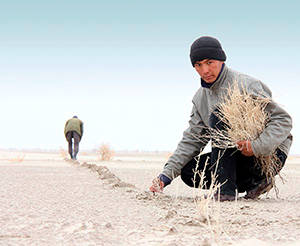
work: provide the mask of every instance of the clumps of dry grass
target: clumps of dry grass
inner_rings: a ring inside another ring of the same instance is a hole
[[[65,160],[69,158],[67,158],[68,156],[68,155],[67,151],[62,148],[60,148],[59,152],[61,157]]]
[[[25,154],[23,153],[19,153],[9,159],[10,162],[18,163],[23,162],[24,158],[25,158]]]
[[[198,210],[201,216],[204,216],[209,223],[210,220],[209,215],[210,213],[209,208],[209,204],[213,201],[214,197],[215,194],[219,193],[220,189],[220,184],[218,184],[216,177],[216,173],[211,173],[211,183],[205,193],[204,191],[205,187],[207,187],[205,176],[205,171],[207,167],[207,161],[209,160],[206,160],[204,167],[205,168],[201,171],[198,170],[199,165],[199,161],[198,159],[195,169],[193,170],[194,174],[193,181],[195,190],[199,191],[198,196],[194,196],[194,200],[197,205]],[[199,178],[199,184],[197,187],[196,185],[197,175]]]
[[[108,144],[102,144],[99,148],[98,150],[99,158],[102,161],[108,161],[112,159],[115,153],[114,152]]]
[[[221,213],[221,209],[219,197],[220,195],[220,188],[222,185],[217,180],[217,176],[216,172],[218,163],[215,163],[216,167],[214,172],[211,172],[211,182],[207,188],[207,184],[205,175],[206,167],[207,169],[208,160],[206,160],[203,170],[199,171],[198,166],[199,168],[199,159],[198,159],[194,170],[194,174],[193,181],[196,194],[194,194],[194,203],[196,204],[196,208],[199,214],[201,220],[207,227],[211,234],[211,239],[216,242],[219,242],[221,234],[226,234],[220,223]],[[196,184],[196,180],[200,180],[198,186]]]
[[[167,152],[165,155],[166,159],[168,160],[173,154],[173,152]]]
[[[236,81],[231,88],[229,86],[227,95],[223,97],[223,102],[218,105],[216,113],[215,113],[219,120],[223,122],[225,129],[223,130],[217,130],[212,133],[217,137],[215,144],[222,148],[227,147],[236,147],[236,142],[243,140],[253,140],[257,138],[263,131],[268,121],[269,117],[265,109],[271,99],[267,98],[255,98],[250,94],[249,94],[245,88],[239,88],[238,84]]]
[[[211,134],[214,140],[213,143],[215,146],[223,149],[233,147],[237,147],[237,141],[246,140],[252,141],[259,137],[265,128],[269,120],[269,116],[265,109],[270,102],[270,98],[260,97],[255,97],[248,92],[245,87],[240,88],[236,80],[231,88],[229,86],[227,95],[223,97],[223,102],[217,106],[217,110],[215,114],[224,125],[224,129],[220,130],[216,129],[211,129]],[[276,155],[275,156],[275,151],[269,156],[256,156],[257,163],[261,168],[263,174],[274,184],[274,177],[278,172],[280,167],[280,163]]]

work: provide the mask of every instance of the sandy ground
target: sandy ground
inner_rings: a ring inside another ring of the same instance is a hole
[[[118,153],[111,162],[97,161],[97,156],[90,153],[80,153],[78,162],[66,161],[60,153],[27,153],[0,151],[0,245],[169,245],[278,245],[300,245],[300,158],[290,158],[281,173],[285,180],[284,185],[278,178],[277,183],[280,192],[278,199],[273,190],[256,201],[239,200],[235,202],[209,203],[208,217],[204,216],[195,200],[198,191],[186,187],[178,177],[162,194],[154,195],[147,191],[152,180],[161,170],[167,158],[167,153]]]

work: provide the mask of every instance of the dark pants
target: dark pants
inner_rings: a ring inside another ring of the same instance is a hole
[[[68,151],[72,159],[76,159],[77,155],[79,151],[79,143],[81,139],[81,136],[75,131],[70,131],[66,133],[66,138],[68,142]],[[74,145],[74,150],[73,147],[73,143]]]
[[[243,192],[251,190],[261,183],[267,177],[262,173],[261,169],[257,163],[254,156],[248,157],[243,155],[240,151],[235,148],[221,149],[212,147],[212,152],[206,154],[200,155],[198,165],[197,171],[202,172],[206,161],[207,165],[205,171],[205,177],[204,182],[206,186],[202,188],[209,188],[211,181],[211,174],[216,174],[218,183],[222,185],[220,189],[220,194],[234,195],[238,192]],[[193,181],[197,162],[196,158],[194,158],[185,165],[181,171],[181,177],[184,183],[192,187],[199,187],[200,177],[196,174],[195,185]],[[210,119],[210,126],[216,129],[225,129],[222,124],[213,113]],[[278,149],[277,148],[276,154],[280,161],[280,167],[278,171],[275,175],[278,173],[283,166],[287,157],[285,153]]]
[[[211,183],[211,176],[216,173],[218,183],[222,184],[220,193],[222,194],[235,195],[236,189],[238,193],[248,191],[254,188],[264,180],[266,179],[266,176],[262,174],[260,167],[256,163],[255,157],[247,157],[241,154],[241,152],[236,149],[232,149],[222,150],[214,148],[213,147],[212,152],[200,155],[198,163],[198,169],[196,170],[197,158],[193,158],[190,162],[187,163],[181,171],[181,178],[184,183],[192,187],[199,187],[200,179],[199,175],[196,175],[194,185],[194,171],[204,171],[204,182],[205,186],[204,189],[208,189]],[[281,150],[277,149],[276,153],[283,167],[287,156]],[[223,155],[216,164],[216,159],[219,156],[218,151],[225,153]],[[207,162],[205,170],[204,170],[205,162]]]

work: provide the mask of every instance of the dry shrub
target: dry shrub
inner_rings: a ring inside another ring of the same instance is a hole
[[[216,170],[217,170],[218,163],[215,163],[216,167],[214,172],[211,172],[211,182],[209,187],[207,187],[205,176],[205,171],[207,167],[207,160],[202,171],[198,171],[199,163],[199,158],[195,167],[193,181],[196,194],[194,194],[194,201],[196,208],[199,213],[200,219],[204,222],[211,234],[211,239],[219,243],[221,234],[227,234],[224,230],[221,225],[220,220],[221,211],[219,198],[220,194],[220,188],[222,184],[218,183],[217,180]],[[198,187],[196,187],[196,183],[197,175],[200,179]],[[215,195],[217,195],[218,199],[215,199]]]
[[[215,114],[224,124],[225,128],[224,130],[217,130],[212,132],[216,137],[216,145],[221,148],[228,147],[236,147],[236,142],[243,140],[253,140],[257,138],[263,131],[265,127],[269,117],[265,110],[266,107],[271,100],[268,98],[255,98],[248,93],[244,87],[240,89],[237,82],[235,82],[232,87],[228,87],[228,94],[223,98],[223,102],[218,105],[217,110]]]
[[[81,150],[80,155],[84,156],[88,156],[90,154],[87,152],[82,151]]]
[[[67,151],[62,148],[60,148],[59,152],[61,156],[63,159],[67,159],[68,155]]]
[[[259,97],[259,98],[249,94],[245,87],[240,88],[237,81],[232,85],[234,86],[228,88],[228,94],[223,98],[223,102],[219,104],[215,115],[224,123],[224,130],[211,129],[211,134],[214,140],[214,144],[215,146],[223,149],[231,147],[237,147],[237,141],[246,140],[252,141],[258,138],[265,128],[269,120],[269,116],[265,109],[270,102],[270,98]],[[280,163],[276,155],[275,156],[275,151],[269,156],[256,156],[256,162],[262,168],[262,173],[266,175],[267,179],[271,181],[274,185],[274,177],[280,168]]]
[[[211,183],[209,187],[206,191],[206,192],[203,191],[206,186],[205,176],[205,172],[207,165],[207,160],[204,167],[204,169],[200,172],[198,169],[199,165],[199,161],[198,159],[195,170],[193,170],[194,174],[193,180],[194,186],[194,188],[199,189],[196,191],[199,191],[197,195],[194,200],[196,203],[201,216],[204,216],[209,222],[209,205],[214,198],[214,195],[219,192],[220,188],[220,183],[219,185],[216,179],[216,173],[211,173]],[[197,176],[199,177],[200,181],[198,187],[196,186],[196,182]]]
[[[24,153],[20,153],[15,156],[9,159],[10,162],[19,162],[17,163],[23,162],[24,158],[25,158],[25,154]]]
[[[108,144],[102,144],[99,148],[98,152],[100,156],[99,157],[100,160],[103,161],[108,161],[112,159],[114,155],[114,152]]]
[[[165,155],[166,159],[168,160],[173,154],[173,152],[167,152]]]

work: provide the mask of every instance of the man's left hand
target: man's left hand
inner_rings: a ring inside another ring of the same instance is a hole
[[[243,155],[248,156],[252,156],[254,155],[253,150],[251,144],[252,143],[248,140],[237,141],[238,148],[242,153]]]

